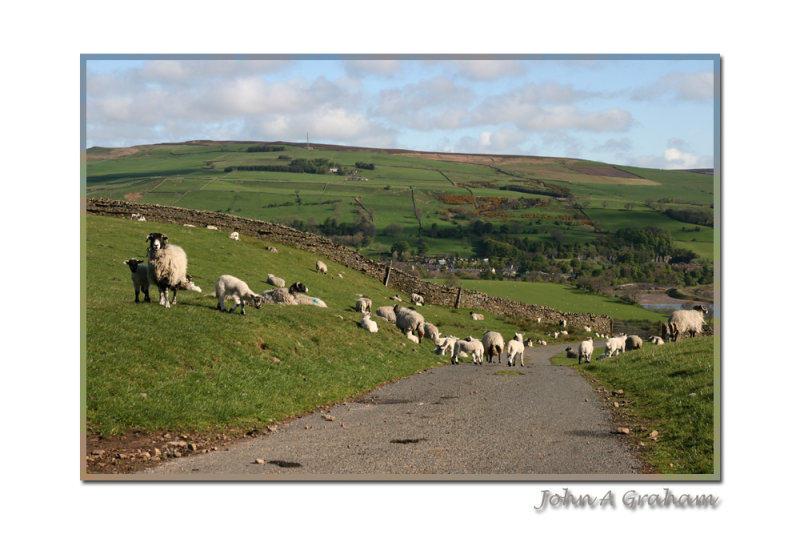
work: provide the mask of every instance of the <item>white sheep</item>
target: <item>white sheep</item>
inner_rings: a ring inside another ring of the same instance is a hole
[[[302,293],[298,293],[294,295],[296,303],[300,305],[312,305],[324,308],[327,308],[327,304],[321,299],[317,297],[306,295]]]
[[[399,295],[395,294],[394,296],[390,297],[390,300],[393,300],[397,302],[402,302],[402,298]]]
[[[381,306],[376,309],[375,314],[380,317],[392,324],[396,324],[396,316],[394,310],[392,306]]]
[[[206,228],[212,230],[218,230],[218,227],[214,225],[206,225]]]
[[[282,304],[295,305],[299,304],[297,297],[301,294],[308,292],[308,288],[301,282],[295,282],[288,288],[278,288],[271,290],[267,290],[261,293],[261,297],[263,298],[265,303],[278,303]]]
[[[405,332],[410,331],[424,338],[424,325],[425,321],[423,316],[418,312],[409,308],[406,308],[398,304],[394,306],[393,311],[395,312],[396,320],[395,324],[401,331]]]
[[[276,276],[272,274],[268,274],[267,283],[271,285],[275,286],[279,288],[284,288],[285,286],[285,280]]]
[[[698,305],[691,310],[677,310],[672,313],[667,324],[668,334],[670,341],[677,341],[678,336],[687,332],[692,338],[701,333],[705,323],[704,316],[708,311],[705,306]]]
[[[650,336],[648,339],[649,342],[654,344],[657,345],[663,345],[664,343],[664,339],[659,336]]]
[[[245,315],[245,301],[257,309],[260,309],[264,300],[260,295],[253,292],[245,282],[231,275],[222,275],[215,281],[215,295],[218,300],[217,309],[220,311],[233,313],[239,305],[242,313],[240,314]],[[234,299],[234,306],[229,310],[226,311],[224,301],[229,298]]]
[[[627,337],[626,344],[626,350],[637,350],[642,348],[643,342],[640,336],[632,335]]]
[[[591,358],[594,350],[594,345],[592,340],[589,337],[588,339],[580,343],[579,347],[578,356],[578,364],[580,365],[582,359],[587,363],[591,362]]]
[[[434,353],[439,354],[446,355],[447,351],[450,351],[451,364],[456,364],[458,363],[456,355],[454,354],[455,344],[459,339],[454,336],[447,336],[445,337],[440,337],[438,342],[436,342],[436,349],[434,349]]]
[[[584,331],[588,333],[592,332],[592,329],[588,326],[584,325],[583,327]]]
[[[503,337],[499,332],[491,331],[485,331],[481,340],[484,346],[484,353],[487,357],[489,363],[491,363],[494,356],[497,356],[497,362],[501,364],[501,355],[503,351],[504,343]]]
[[[158,287],[159,291],[159,304],[170,309],[168,295],[169,289],[173,290],[172,304],[176,303],[178,286],[186,279],[187,258],[183,249],[179,246],[167,244],[168,237],[161,233],[150,233],[147,238],[150,244],[147,250],[148,266],[148,272],[150,283]]]
[[[606,343],[606,351],[607,357],[611,357],[621,352],[625,352],[626,341],[628,336],[626,334],[622,334],[618,336],[609,339]]]
[[[143,261],[135,258],[131,258],[122,262],[129,266],[131,273],[131,278],[135,293],[135,302],[139,303],[139,293],[142,292],[144,296],[144,302],[150,302],[149,291],[149,284],[148,267]]]
[[[570,334],[569,333],[567,330],[562,330],[561,332],[560,330],[560,335],[566,336]]]
[[[229,234],[229,238],[235,240],[235,241],[239,241],[239,233],[236,231],[233,232]]]
[[[359,312],[372,312],[372,302],[370,298],[366,297],[361,297],[356,300],[355,309]]]
[[[484,320],[484,315],[473,312],[471,312],[470,315],[473,320]]]
[[[412,293],[410,297],[411,300],[413,304],[422,306],[423,304],[424,306],[424,298],[423,296],[416,293]]]
[[[424,332],[424,336],[433,340],[434,343],[438,343],[440,335],[439,330],[437,326],[429,322],[424,322],[423,325]]]
[[[378,333],[378,326],[375,321],[370,319],[370,312],[363,312],[361,321],[359,326],[367,330],[371,333]]]
[[[317,272],[323,272],[321,273],[327,275],[328,269],[326,264],[320,260],[316,260],[316,268]]]
[[[269,246],[267,249],[269,252],[274,253],[278,253],[278,249],[277,248],[273,246]]]
[[[565,327],[567,326],[567,322],[566,319],[561,319],[559,322],[559,324],[560,326]]]
[[[537,342],[539,344],[546,347],[547,343],[546,341],[542,339],[538,339]]]
[[[510,366],[516,366],[516,357],[519,356],[521,366],[524,367],[524,352],[525,346],[523,340],[523,334],[519,333],[515,333],[514,339],[509,340],[507,347],[507,364]]]
[[[484,351],[483,343],[479,340],[468,337],[464,339],[456,341],[453,352],[455,361],[452,363],[458,363],[457,359],[460,354],[464,353],[472,357],[473,363],[482,365],[483,361]]]

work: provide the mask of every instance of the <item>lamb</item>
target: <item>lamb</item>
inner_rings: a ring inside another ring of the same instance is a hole
[[[269,246],[267,249],[269,252],[274,253],[278,253],[278,249],[277,248],[273,246]]]
[[[367,297],[362,297],[358,299],[357,298],[355,306],[356,311],[361,312],[372,312],[372,301]]]
[[[455,342],[453,354],[454,363],[458,363],[457,358],[462,352],[472,356],[473,364],[483,364],[484,347],[482,342],[467,336],[464,340],[459,340]]]
[[[664,339],[659,336],[649,336],[648,341],[656,345],[663,345],[664,343]]]
[[[591,362],[591,358],[594,350],[594,345],[592,340],[589,338],[579,344],[578,361],[579,366],[582,358],[586,363]]]
[[[328,269],[326,264],[320,260],[316,260],[316,271],[326,275],[327,275]]]
[[[230,234],[229,233],[229,238],[235,240],[235,241],[239,241],[239,233],[236,231],[235,231]]]
[[[501,355],[503,351],[504,343],[502,336],[499,332],[487,331],[483,335],[482,340],[481,340],[484,346],[484,352],[488,358],[488,362],[491,363],[494,356],[497,356],[498,363],[501,363]]]
[[[271,285],[275,286],[279,288],[284,288],[285,286],[285,280],[281,278],[277,277],[272,274],[268,274],[267,283]]]
[[[245,315],[245,301],[249,302],[255,309],[260,309],[264,300],[261,295],[254,293],[245,282],[231,275],[222,275],[215,281],[215,294],[218,300],[217,309],[220,311],[226,311],[233,313],[239,305],[241,310],[241,315]],[[228,298],[234,299],[234,305],[230,310],[226,310],[224,302]]]
[[[606,343],[606,351],[609,358],[621,352],[625,352],[626,341],[628,336],[625,334],[621,334],[620,336],[614,337],[609,339]]]
[[[699,305],[690,310],[677,310],[672,313],[667,324],[668,334],[670,341],[677,341],[678,336],[687,332],[693,338],[698,334],[702,334],[702,330],[705,323],[704,316],[709,310],[704,306]]]
[[[455,344],[458,340],[458,338],[451,336],[447,336],[443,338],[440,338],[438,342],[436,342],[436,349],[434,349],[434,353],[439,354],[446,355],[447,351],[450,351],[451,364],[458,364],[457,356],[454,352]]]
[[[370,319],[370,312],[363,312],[361,321],[359,326],[367,330],[371,333],[378,333],[378,327],[376,322]]]
[[[135,293],[135,302],[138,304],[140,289],[144,296],[144,302],[150,302],[149,291],[149,284],[148,267],[143,261],[135,258],[131,258],[122,262],[129,266],[131,273],[131,280],[132,280]]]
[[[150,233],[147,238],[150,244],[147,250],[148,266],[148,274],[150,282],[159,288],[159,304],[170,309],[168,296],[169,288],[173,290],[172,304],[176,304],[177,294],[177,286],[185,280],[188,262],[184,250],[179,246],[167,244],[168,236],[162,233]]]
[[[394,310],[392,306],[381,306],[376,310],[375,314],[380,317],[392,324],[396,324],[396,316]]]
[[[523,342],[523,334],[519,333],[515,333],[514,339],[509,340],[507,347],[507,366],[516,366],[516,357],[519,355],[521,367],[524,367],[524,352],[525,346]]]
[[[423,296],[416,293],[412,293],[410,297],[411,300],[413,304],[421,306],[424,305],[424,298]]]
[[[416,332],[420,337],[424,337],[424,318],[420,313],[397,304],[393,308],[396,318],[396,326],[405,333],[408,332]]]
[[[470,315],[473,320],[484,320],[484,315],[473,312],[471,312]]]
[[[634,335],[632,335],[627,338],[626,343],[626,350],[634,350],[641,349],[643,343],[641,337]]]

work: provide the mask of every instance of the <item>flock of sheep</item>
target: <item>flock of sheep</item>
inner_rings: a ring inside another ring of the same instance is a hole
[[[403,306],[399,303],[392,306],[380,306],[375,311],[375,315],[395,326],[412,342],[418,343],[427,336],[435,345],[434,353],[449,354],[452,364],[457,364],[461,354],[471,357],[474,364],[482,364],[485,356],[490,364],[496,356],[498,364],[505,349],[508,366],[515,366],[517,358],[524,367],[524,349],[535,344],[547,345],[545,340],[523,339],[524,334],[516,333],[506,345],[500,332],[486,331],[479,340],[470,336],[462,339],[452,336],[441,336],[437,327],[426,320],[416,308]],[[139,302],[139,294],[143,293],[145,303],[150,301],[149,288],[152,284],[159,289],[159,305],[170,307],[169,290],[173,292],[171,303],[176,304],[178,290],[203,291],[192,282],[187,272],[187,255],[181,247],[168,243],[168,236],[155,232],[148,235],[147,264],[135,257],[124,261],[130,268],[135,295],[135,302]],[[245,303],[259,310],[265,302],[293,305],[304,304],[328,307],[321,299],[307,295],[308,289],[302,282],[296,282],[287,288],[285,280],[272,274],[268,274],[267,283],[276,287],[258,294],[252,291],[245,282],[231,275],[225,274],[216,279],[214,292],[206,295],[217,297],[217,310],[234,313],[239,307],[241,315],[245,315]],[[675,342],[680,334],[688,333],[692,337],[702,332],[704,317],[708,310],[700,305],[691,310],[674,311],[667,324],[668,339]],[[595,337],[607,339],[605,353],[600,357],[612,357],[618,353],[641,348],[643,343],[639,336],[621,334],[615,337],[595,333]],[[363,314],[359,326],[372,333],[378,332],[378,323],[372,319],[372,300],[360,294],[355,303],[355,310]],[[580,365],[581,361],[590,362],[594,348],[592,338],[588,337],[575,352],[571,347],[567,349],[567,356],[577,358]],[[412,292],[410,301],[416,306],[424,306],[424,296]],[[317,272],[327,275],[328,269],[324,262],[316,261]],[[661,337],[651,336],[648,341],[659,346],[665,342]],[[551,333],[553,338],[568,334],[567,329]],[[234,300],[234,306],[227,310],[224,303],[228,299]],[[483,315],[471,312],[472,320],[483,320]],[[234,231],[228,237],[238,241],[239,233]],[[402,302],[400,295],[394,295],[391,300]],[[560,320],[560,326],[566,328],[566,320]],[[592,332],[588,326],[583,326],[586,333]]]

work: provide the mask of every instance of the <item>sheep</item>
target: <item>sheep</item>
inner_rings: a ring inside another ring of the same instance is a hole
[[[532,338],[528,338],[523,342],[525,347],[533,347],[534,345],[534,339]]]
[[[405,333],[406,337],[411,341],[417,344],[419,344],[420,340],[418,336],[414,335],[411,330],[406,330]]]
[[[229,233],[229,238],[235,240],[235,241],[239,241],[239,233],[236,231],[235,231],[230,234]]]
[[[134,220],[140,222],[146,222],[146,220],[145,216],[139,213],[132,213],[131,216],[131,220]]]
[[[411,300],[413,304],[421,306],[424,305],[424,298],[423,296],[416,293],[412,293],[410,297]]]
[[[424,322],[423,326],[425,337],[432,339],[434,343],[438,343],[440,334],[437,326],[429,322]]]
[[[659,336],[649,336],[648,341],[656,345],[662,345],[664,344],[664,340]]]
[[[571,347],[567,347],[565,353],[566,351],[566,357],[569,358],[578,358],[578,352],[577,352]]]
[[[268,274],[267,283],[271,285],[275,286],[279,288],[284,288],[285,286],[285,280],[276,276],[272,274]]]
[[[397,304],[393,308],[396,318],[396,326],[404,333],[408,331],[415,332],[421,337],[424,337],[424,318],[420,313]]]
[[[484,318],[483,314],[479,314],[474,312],[471,312],[470,315],[473,320],[484,320]]]
[[[592,332],[592,329],[588,326],[584,325],[583,328],[584,331],[588,333]]]
[[[453,353],[453,358],[456,360],[452,362],[457,364],[457,358],[462,352],[472,356],[473,364],[483,364],[484,347],[482,342],[467,336],[464,340],[459,340],[455,342]]]
[[[212,230],[218,230],[219,228],[217,226],[211,225],[206,225],[206,228]]]
[[[187,223],[184,223],[183,226],[186,227],[190,227],[192,228],[197,227],[195,225]]]
[[[565,319],[561,319],[559,322],[559,325],[563,327],[566,327],[567,325],[567,321]]]
[[[705,306],[698,305],[691,310],[677,310],[672,313],[667,324],[668,334],[670,341],[677,341],[678,336],[687,332],[692,338],[701,333],[705,323],[704,316],[708,311]]]
[[[626,340],[626,350],[634,350],[641,349],[643,343],[641,337],[634,335],[630,335]]]
[[[537,340],[537,343],[543,346],[546,346],[547,344],[548,343],[544,340],[541,339]]]
[[[609,339],[606,343],[607,355],[611,357],[621,352],[625,352],[626,341],[628,336],[625,333],[620,335]]]
[[[297,298],[300,294],[308,292],[308,288],[301,282],[295,282],[288,288],[278,288],[271,290],[267,290],[261,293],[261,296],[266,303],[276,303],[294,305],[299,304]]]
[[[594,345],[592,339],[588,337],[588,339],[580,343],[579,347],[578,356],[578,364],[580,365],[582,359],[587,363],[591,362],[591,358],[594,350]]]
[[[173,290],[172,304],[176,304],[177,294],[177,286],[186,279],[187,258],[183,249],[179,246],[167,244],[168,236],[162,233],[150,233],[146,239],[150,244],[147,250],[148,266],[148,274],[150,283],[158,287],[159,291],[159,304],[170,309],[168,296],[169,288]]]
[[[524,367],[524,352],[525,346],[523,342],[523,334],[519,333],[515,333],[514,339],[509,340],[507,347],[507,366],[516,366],[516,357],[519,355],[521,367]]]
[[[328,269],[326,264],[320,260],[316,260],[316,271],[318,272],[322,272],[322,274],[327,275]]]
[[[324,308],[327,308],[327,304],[321,299],[317,297],[313,297],[302,293],[299,293],[294,295],[296,303],[300,305],[313,305]]]
[[[552,335],[552,338],[553,336],[555,340],[556,339],[559,337],[560,333],[558,332],[554,332]]]
[[[569,335],[569,332],[565,330],[561,330],[563,331],[560,331],[560,335],[566,336]]]
[[[355,306],[356,311],[361,312],[372,312],[372,301],[367,297],[362,297],[358,299],[357,298]]]
[[[278,249],[277,248],[273,246],[269,246],[267,249],[269,252],[274,253],[278,253]]]
[[[362,319],[359,326],[367,330],[371,333],[378,333],[378,327],[376,322],[370,319],[370,312],[362,312]]]
[[[382,306],[377,308],[375,312],[376,315],[384,319],[388,322],[392,324],[396,324],[396,316],[394,310],[392,306]]]
[[[241,315],[245,315],[245,301],[249,302],[255,309],[260,309],[264,300],[261,295],[254,293],[245,282],[231,275],[222,275],[215,281],[215,294],[218,300],[217,309],[222,312],[226,311],[232,313],[240,306]],[[230,310],[226,310],[224,302],[228,298],[234,299],[234,305]]]
[[[135,258],[131,258],[122,262],[129,266],[131,273],[131,278],[135,293],[135,302],[139,303],[139,293],[142,292],[144,296],[144,302],[150,302],[149,291],[149,284],[148,267],[143,261]]]
[[[458,338],[451,336],[447,336],[441,339],[440,337],[438,342],[436,342],[436,349],[434,349],[434,353],[437,354],[446,355],[447,351],[450,351],[451,364],[458,364],[457,356],[454,352],[455,344],[458,340]]]
[[[498,363],[501,363],[501,355],[503,351],[504,343],[503,337],[499,332],[491,331],[486,331],[483,335],[482,340],[481,340],[484,346],[484,352],[487,356],[489,364],[491,363],[494,356],[497,356]]]
[[[399,295],[395,294],[394,296],[390,297],[390,300],[393,300],[398,302],[402,302],[402,298]]]

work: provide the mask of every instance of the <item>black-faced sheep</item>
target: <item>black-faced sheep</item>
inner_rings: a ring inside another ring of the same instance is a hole
[[[144,261],[133,258],[123,261],[129,268],[131,272],[131,278],[135,293],[135,302],[139,303],[139,293],[142,292],[144,296],[144,302],[150,302],[149,291],[149,281],[148,268]]]
[[[169,288],[173,290],[172,304],[176,303],[178,286],[186,280],[187,264],[187,258],[183,249],[179,246],[167,244],[168,237],[161,233],[150,233],[147,238],[150,244],[147,250],[148,266],[148,274],[151,283],[159,288],[159,304],[169,308],[170,304],[168,297]]]
[[[489,363],[491,363],[494,356],[497,356],[497,362],[501,364],[501,355],[503,351],[504,343],[503,337],[499,332],[491,331],[486,331],[483,335],[481,342],[483,343],[484,349],[484,353],[487,357]]]
[[[565,353],[566,351],[566,357],[569,358],[574,359],[578,358],[578,352],[577,352],[571,347],[567,347]]]
[[[323,262],[321,260],[317,260],[316,263],[316,270],[319,272],[323,272],[321,273],[327,275],[328,271],[327,265]]]
[[[635,335],[630,335],[626,340],[625,345],[627,350],[637,350],[642,348],[643,342],[639,336]]]
[[[692,338],[701,333],[705,323],[704,316],[709,310],[704,306],[699,305],[690,310],[677,310],[672,313],[668,321],[667,326],[668,334],[671,341],[677,341],[678,336],[687,332]]]
[[[662,345],[664,344],[664,340],[659,336],[650,336],[648,339],[649,342],[654,344],[657,345]]]
[[[245,315],[245,300],[257,309],[261,308],[264,299],[259,295],[251,291],[247,284],[243,281],[231,275],[222,275],[215,281],[215,294],[218,300],[217,309],[221,311],[228,311],[232,314],[240,305],[242,315]],[[224,301],[228,298],[233,299],[235,304],[230,310],[225,310]]]

